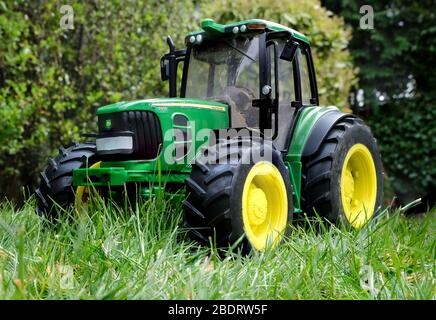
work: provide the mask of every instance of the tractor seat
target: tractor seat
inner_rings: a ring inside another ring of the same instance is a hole
[[[231,123],[232,127],[236,128],[245,127],[258,127],[258,114],[257,110],[252,108],[252,102],[255,98],[255,94],[249,89],[243,87],[235,86],[227,86],[223,91],[223,95],[209,97],[208,99],[227,104],[231,107]]]

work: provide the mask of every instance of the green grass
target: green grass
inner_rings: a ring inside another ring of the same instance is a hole
[[[219,258],[214,249],[199,247],[188,240],[182,227],[182,211],[179,205],[171,207],[170,203],[161,201],[148,201],[137,210],[109,208],[101,204],[87,214],[72,214],[55,227],[43,222],[34,212],[34,203],[32,198],[19,210],[7,201],[0,204],[0,299],[293,299],[435,299],[435,209],[428,211],[423,218],[406,218],[398,211],[393,212],[385,211],[378,219],[358,232],[333,227],[318,233],[313,225],[304,228],[293,226],[289,236],[277,249],[262,254],[256,253],[244,258],[237,254],[229,254],[224,258]]]

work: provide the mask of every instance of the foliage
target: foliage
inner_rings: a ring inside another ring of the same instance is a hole
[[[381,106],[374,110],[369,122],[374,133],[378,140],[386,169],[389,174],[394,188],[404,203],[423,196],[434,197],[436,190],[436,168],[434,164],[436,155],[436,127],[433,122],[436,117],[436,102],[428,99],[403,99]]]
[[[342,108],[348,107],[347,100],[350,88],[356,79],[351,57],[347,47],[350,37],[350,32],[346,29],[342,18],[333,15],[320,5],[320,0],[286,0],[282,1],[260,0],[224,0],[214,2],[214,4],[205,6],[205,12],[217,21],[222,23],[253,18],[259,18],[273,21],[290,27],[303,33],[311,40],[319,89],[320,101],[321,105],[335,105]]]
[[[412,197],[428,196],[434,199],[436,175],[434,167],[435,155],[435,134],[434,127],[436,96],[436,74],[432,68],[436,63],[436,12],[428,9],[435,5],[432,0],[416,1],[399,0],[387,1],[377,0],[370,3],[374,11],[374,30],[364,30],[359,27],[359,21],[362,15],[359,11],[362,2],[355,0],[324,0],[323,5],[344,17],[346,23],[353,28],[353,37],[350,43],[350,49],[359,70],[359,88],[364,90],[364,114],[370,122],[379,141],[386,169],[402,202],[410,201]]]
[[[0,299],[365,299],[434,299],[435,251],[434,231],[436,226],[435,210],[428,212],[422,220],[406,219],[397,212],[384,212],[379,221],[361,229],[351,231],[334,227],[320,232],[315,224],[310,224],[305,228],[293,226],[287,238],[277,249],[243,258],[238,254],[230,254],[225,257],[218,257],[215,248],[201,248],[186,239],[185,232],[181,227],[181,207],[152,200],[136,210],[111,208],[101,203],[90,213],[61,218],[59,227],[49,227],[35,214],[32,201],[17,211],[9,202],[0,205]]]
[[[43,1],[0,1],[0,181],[0,190],[7,195],[16,197],[21,187],[34,184],[47,156],[57,148],[80,138],[81,133],[96,132],[95,110],[99,106],[123,100],[166,95],[166,86],[160,80],[159,57],[168,50],[163,37],[169,34],[175,35],[176,44],[182,46],[184,34],[197,26],[198,22],[193,14],[194,6],[191,1],[129,1],[128,5],[123,1],[69,1],[74,11],[74,30],[60,29],[60,5],[57,0]]]
[[[406,92],[414,91],[422,94],[435,96],[436,76],[429,66],[436,64],[436,12],[428,9],[435,4],[430,0],[418,1],[394,0],[389,2],[380,0],[370,2],[374,12],[374,29],[361,29],[359,23],[363,15],[359,12],[362,2],[355,0],[324,0],[325,5],[344,17],[347,24],[353,28],[353,37],[349,46],[359,70],[359,85],[365,92],[365,102],[371,106],[379,104],[379,94],[383,94],[385,101],[404,98]]]

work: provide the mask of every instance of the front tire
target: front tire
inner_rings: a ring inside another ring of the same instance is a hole
[[[37,212],[41,215],[53,220],[57,219],[59,208],[67,208],[75,203],[76,199],[76,191],[72,184],[72,175],[74,169],[90,167],[97,162],[96,157],[96,147],[95,143],[76,143],[67,148],[60,148],[57,157],[48,159],[48,164],[44,171],[40,173],[40,183],[39,187],[35,192],[37,200]]]
[[[302,208],[310,216],[317,214],[336,224],[343,222],[347,225],[359,229],[378,213],[383,199],[383,175],[382,164],[376,141],[369,128],[359,118],[346,117],[333,126],[315,154],[303,160],[302,193]]]
[[[258,251],[263,251],[267,248],[276,246],[282,238],[288,224],[292,219],[293,208],[292,195],[292,189],[287,168],[281,158],[281,153],[274,149],[269,150],[273,158],[268,161],[257,161],[247,160],[256,148],[272,148],[261,143],[251,143],[251,147],[245,148],[240,146],[230,139],[222,149],[227,154],[219,154],[213,146],[208,152],[215,155],[208,161],[196,160],[190,176],[186,181],[188,197],[184,202],[185,210],[185,224],[192,239],[204,245],[209,245],[211,241],[219,248],[232,247],[246,253],[254,249]],[[235,163],[227,161],[228,157],[236,159]],[[225,161],[220,163],[220,159]]]

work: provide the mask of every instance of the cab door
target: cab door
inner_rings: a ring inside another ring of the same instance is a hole
[[[275,86],[278,82],[278,98],[278,111],[272,115],[272,126],[276,136],[273,142],[276,148],[284,153],[288,150],[292,132],[292,128],[296,120],[299,110],[304,107],[313,106],[318,105],[317,91],[316,82],[310,48],[299,42],[294,58],[290,61],[279,58],[275,60],[274,55],[275,45],[280,53],[282,52],[289,38],[282,38],[284,37],[271,40],[276,44],[268,46],[268,53],[271,64],[271,76],[272,92],[276,92]],[[275,70],[278,70],[277,79],[276,78]],[[276,62],[279,68],[274,67]],[[277,122],[279,128],[275,128]],[[275,116],[279,117],[276,122]]]

